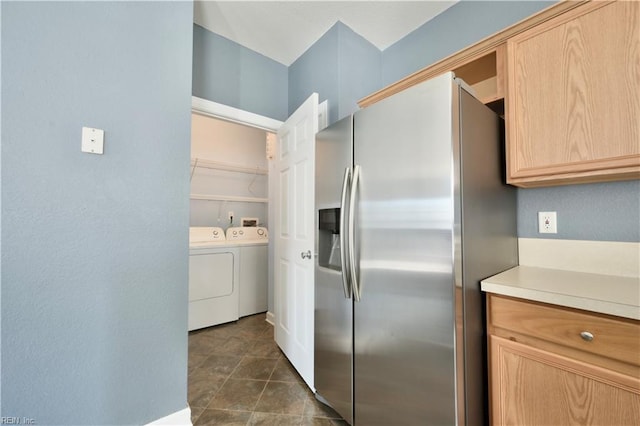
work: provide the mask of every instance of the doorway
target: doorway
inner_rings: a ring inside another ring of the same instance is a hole
[[[192,97],[192,110],[191,163],[190,226],[217,226],[225,230],[231,226],[241,226],[241,218],[257,218],[259,225],[270,229],[270,218],[274,218],[273,207],[268,201],[273,183],[269,181],[269,168],[272,162],[267,160],[267,138],[274,143],[276,133],[282,122],[199,98]],[[268,304],[267,321],[273,322],[273,301],[272,243],[268,245]]]

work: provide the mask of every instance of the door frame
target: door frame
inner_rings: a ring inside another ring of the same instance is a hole
[[[212,101],[194,96],[192,96],[192,113],[195,113],[263,130],[275,134],[284,122],[264,116]],[[328,101],[325,100],[318,105],[318,131],[328,126]],[[271,240],[268,245],[268,287],[273,293],[274,285],[274,273],[273,269],[274,249]],[[276,204],[271,202],[271,192],[272,188],[271,169],[272,163],[269,161],[269,185],[268,228],[273,229],[271,221],[275,217],[274,210]],[[266,320],[273,325],[275,324],[274,315],[271,311],[267,311]],[[275,305],[275,293],[273,297]]]
[[[192,112],[241,124],[275,133],[282,126],[283,121],[276,120],[271,118],[239,109],[198,97],[192,95]],[[318,129],[321,130],[328,126],[328,100],[319,103],[318,110],[319,117],[318,124]]]
[[[233,122],[239,124],[248,126],[276,133],[283,123],[283,122],[264,116],[218,103],[194,96],[192,96],[192,112]]]
[[[202,115],[235,123],[267,131],[275,135],[284,122],[264,116],[239,109],[198,97],[192,95],[192,113],[196,113]],[[268,287],[273,295],[275,305],[275,294],[273,294],[274,284],[274,277],[273,264],[274,252],[273,243],[269,240],[268,247]],[[268,208],[268,229],[272,228],[272,222],[274,215],[273,210],[275,203],[269,201]],[[275,324],[273,312],[268,311],[266,315],[266,320],[273,325]],[[272,180],[270,175],[269,177],[268,190],[270,194],[272,190]],[[271,174],[272,161],[269,161],[269,174]]]

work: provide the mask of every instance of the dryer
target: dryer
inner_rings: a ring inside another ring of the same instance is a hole
[[[240,317],[268,311],[268,230],[264,227],[230,227],[226,231],[227,244],[237,247],[239,251],[240,264],[239,273],[239,313]]]
[[[236,320],[239,318],[239,292],[240,264],[238,247],[229,246],[226,240],[224,230],[218,227],[190,227],[189,274],[189,294],[188,327],[189,331]]]

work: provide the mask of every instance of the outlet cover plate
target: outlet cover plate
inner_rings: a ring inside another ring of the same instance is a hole
[[[86,127],[82,127],[82,136],[81,151],[83,152],[97,154],[104,154],[104,130]]]
[[[538,227],[539,233],[548,233],[557,234],[557,212],[538,212]]]

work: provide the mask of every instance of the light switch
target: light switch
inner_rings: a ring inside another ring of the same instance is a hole
[[[103,154],[104,146],[104,130],[92,128],[84,127],[82,129],[82,136],[81,151],[84,152],[98,154]]]

